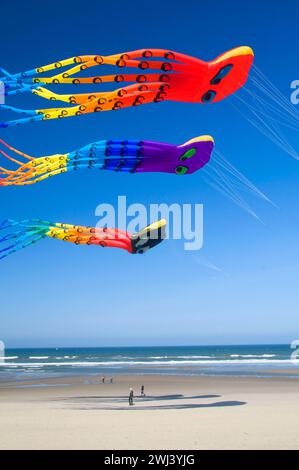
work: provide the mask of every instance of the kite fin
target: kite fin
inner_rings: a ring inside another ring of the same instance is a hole
[[[132,253],[137,254],[142,254],[148,250],[153,248],[162,242],[166,237],[166,227],[167,223],[165,219],[162,219],[146,227],[140,231],[131,235]]]

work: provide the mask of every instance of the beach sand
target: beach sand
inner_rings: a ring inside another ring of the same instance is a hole
[[[114,376],[114,383],[100,383],[101,377],[86,376],[12,383],[0,381],[0,420],[1,424],[0,449],[167,449],[299,449],[299,380],[286,378],[190,377],[157,375],[153,376]],[[134,407],[128,407],[128,387],[133,387],[135,395],[139,394],[141,384],[145,385],[146,398],[136,398]]]

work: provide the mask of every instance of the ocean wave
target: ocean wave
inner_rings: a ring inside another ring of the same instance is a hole
[[[276,354],[264,354],[260,355],[248,354],[243,355],[241,354],[231,354],[230,357],[241,358],[241,357],[246,358],[267,358],[276,357]]]
[[[195,355],[177,356],[173,356],[169,355],[167,356],[149,356],[145,359],[168,359],[172,358],[181,359],[206,359],[213,358],[213,356],[203,355]]]
[[[125,360],[132,361],[130,362],[140,361],[144,361],[145,364],[148,360],[161,360],[166,359],[170,360],[177,359],[205,359],[214,358],[214,356],[202,355],[197,355],[175,356],[170,355],[158,356],[146,356],[142,355],[138,356],[124,356],[119,355],[115,356],[112,356],[110,362],[113,362],[113,360],[119,360],[118,362],[120,363]],[[86,356],[84,359],[88,361],[94,361],[102,359],[100,358],[102,357],[92,356]],[[79,356],[70,357],[68,356],[64,356],[64,358],[78,358]],[[57,357],[54,359],[61,359],[61,357]]]
[[[212,359],[213,357],[214,356],[202,355],[198,355],[200,356],[193,355],[195,356],[176,356],[177,358],[182,359],[189,359],[187,358],[196,359]]]
[[[2,357],[1,358],[1,359],[6,360],[15,360],[19,358],[19,356],[4,356]]]
[[[290,359],[244,359],[240,360],[236,359],[224,359],[222,360],[184,360],[176,361],[178,360],[158,361],[96,361],[84,362],[80,361],[76,362],[54,362],[28,363],[0,363],[0,367],[61,367],[65,366],[72,367],[97,367],[106,366],[110,367],[125,366],[182,366],[211,365],[215,366],[220,365],[225,365],[262,364],[297,364]]]
[[[38,360],[45,359],[49,359],[49,356],[30,356],[29,359]]]

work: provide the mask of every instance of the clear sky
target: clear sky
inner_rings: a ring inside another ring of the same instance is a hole
[[[143,256],[132,256],[120,250],[80,247],[54,240],[45,240],[2,261],[0,267],[0,337],[9,346],[79,346],[183,344],[204,344],[288,342],[299,337],[298,316],[298,290],[299,260],[298,239],[299,163],[281,151],[259,133],[233,109],[228,100],[209,106],[170,102],[123,110],[117,113],[102,113],[2,130],[1,136],[17,148],[36,156],[70,151],[97,140],[131,138],[180,143],[200,134],[213,134],[218,149],[252,181],[273,200],[277,208],[259,200],[249,200],[262,220],[262,224],[204,183],[199,173],[181,178],[166,174],[124,175],[105,172],[91,172],[60,176],[31,187],[1,188],[0,209],[1,219],[12,218],[19,220],[32,217],[91,226],[97,222],[94,211],[101,202],[115,203],[118,195],[127,195],[128,202],[204,203],[204,247],[200,252],[183,251],[183,241],[166,241],[159,247]],[[255,62],[288,98],[291,80],[298,79],[298,22],[299,4],[294,0],[279,2],[254,0],[250,2],[210,0],[131,2],[120,1],[106,2],[100,0],[45,2],[31,0],[2,3],[1,8],[1,65],[13,73],[79,54],[110,54],[141,48],[163,48],[175,50],[208,60],[235,46],[249,45],[255,50]],[[30,95],[27,108],[40,102]],[[218,267],[219,271],[210,267],[209,263]]]

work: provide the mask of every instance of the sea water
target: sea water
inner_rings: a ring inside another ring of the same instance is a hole
[[[287,375],[291,377],[296,377],[297,369],[299,373],[299,363],[291,359],[292,350],[289,345],[234,345],[232,346],[171,346],[149,347],[120,347],[98,348],[52,348],[30,349],[6,349],[4,360],[0,362],[0,379],[15,378],[22,380],[26,378],[90,374],[114,375],[119,374],[148,374],[211,375],[270,376]]]

